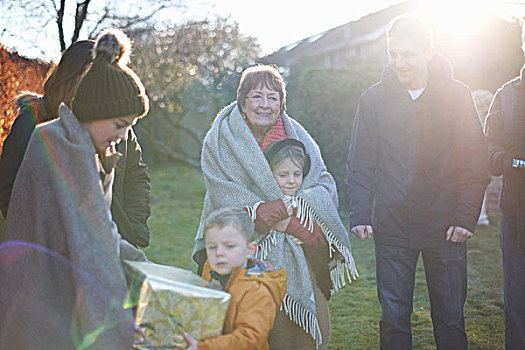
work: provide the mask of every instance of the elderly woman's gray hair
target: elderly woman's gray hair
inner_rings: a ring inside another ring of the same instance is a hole
[[[248,93],[254,89],[258,88],[260,86],[264,86],[279,93],[280,99],[280,111],[281,113],[286,110],[286,90],[284,81],[282,76],[277,69],[276,66],[259,64],[245,69],[242,74],[237,92],[237,102],[244,110],[245,104],[245,100]]]

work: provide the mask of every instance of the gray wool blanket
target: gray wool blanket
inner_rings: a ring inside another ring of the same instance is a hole
[[[205,138],[202,153],[201,164],[206,183],[206,192],[201,219],[197,234],[193,256],[196,261],[200,251],[205,249],[203,234],[205,220],[212,211],[224,207],[254,207],[261,202],[266,202],[285,197],[277,183],[262,151],[244,120],[235,102],[219,112]],[[338,203],[336,185],[325,166],[318,146],[304,128],[294,120],[283,113],[282,118],[287,137],[299,140],[304,144],[311,159],[311,170],[304,180],[302,188],[295,196],[303,202],[301,218],[307,227],[312,220],[320,225],[331,248],[331,275],[335,291],[358,276],[352,255],[348,235],[337,212]],[[294,244],[289,236],[281,232],[272,231],[267,235],[261,235],[258,239],[259,247],[256,256],[272,263],[276,268],[285,267],[288,281],[286,294],[282,308],[290,318],[312,336],[318,345],[323,343],[318,325],[311,281],[305,257],[301,247]]]
[[[0,349],[132,349],[133,343],[132,311],[124,306],[127,290],[126,282],[119,255],[126,259],[145,260],[143,253],[121,241],[111,216],[99,173],[100,162],[96,161],[96,152],[89,135],[82,127],[74,115],[63,104],[59,112],[60,118],[37,127],[33,133],[14,185],[6,223],[4,240],[0,249]]]

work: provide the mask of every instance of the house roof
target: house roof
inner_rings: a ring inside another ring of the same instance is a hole
[[[388,27],[390,20],[399,15],[409,13],[413,11],[417,8],[418,0],[407,0],[374,13],[365,16],[358,20],[347,23],[329,30],[303,39],[285,46],[274,52],[262,58],[263,61],[280,64],[291,65],[300,58],[319,55],[340,49],[340,48],[360,45],[377,40],[384,35]]]

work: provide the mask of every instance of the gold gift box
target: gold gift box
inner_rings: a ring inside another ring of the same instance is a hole
[[[187,346],[182,334],[184,330],[197,340],[221,335],[224,321],[230,298],[230,294],[212,288],[210,283],[190,271],[174,267],[144,262],[136,262],[126,261],[135,279],[142,280],[137,306],[135,319],[137,324],[141,327],[144,333],[145,344],[141,345],[140,349],[170,349]]]

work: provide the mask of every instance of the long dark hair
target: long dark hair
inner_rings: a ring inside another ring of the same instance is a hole
[[[89,40],[81,40],[74,43],[65,50],[58,64],[48,77],[44,86],[44,94],[43,99],[46,104],[47,113],[49,118],[42,118],[47,119],[54,118],[57,114],[59,105],[63,102],[69,106],[74,95],[81,77],[87,70],[92,60],[92,52],[95,41]]]

